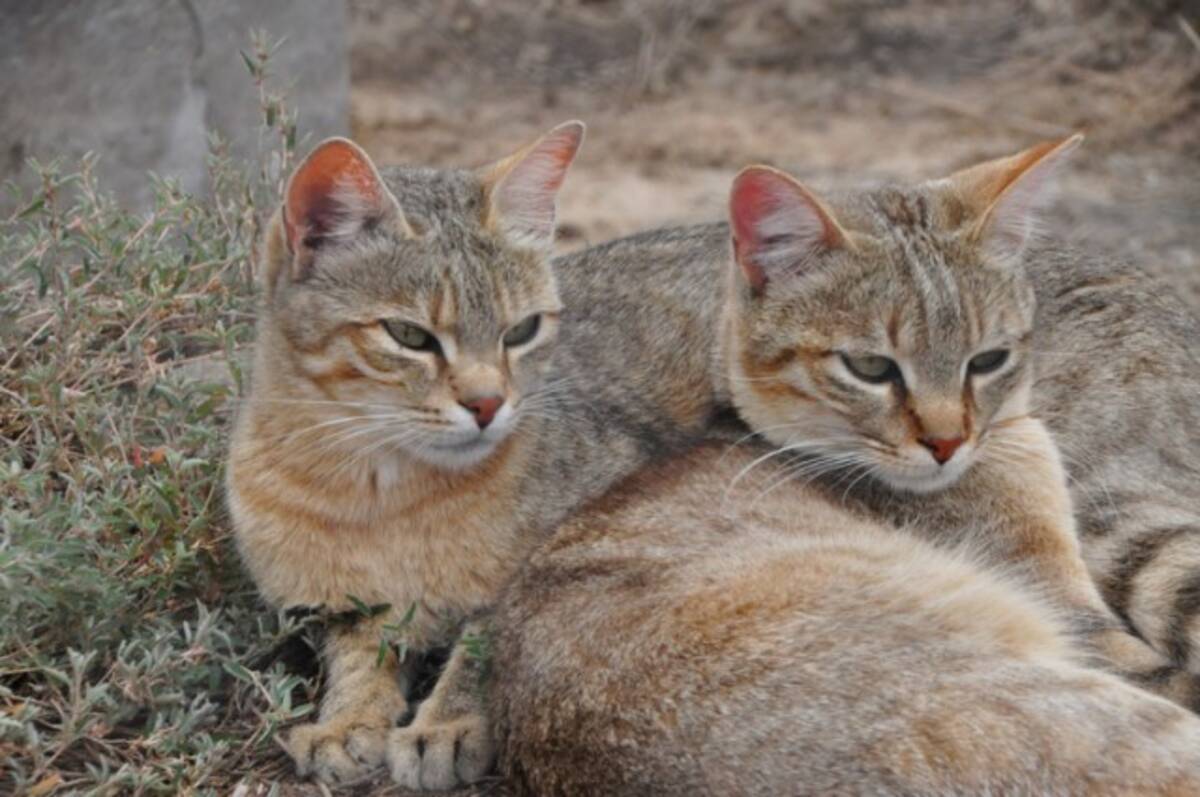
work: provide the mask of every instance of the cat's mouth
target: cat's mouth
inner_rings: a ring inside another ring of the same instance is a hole
[[[951,487],[970,469],[973,451],[961,451],[949,461],[940,465],[934,462],[926,464],[911,464],[879,463],[876,473],[880,481],[894,490],[915,493],[932,493]]]
[[[478,464],[488,457],[500,441],[484,434],[476,434],[472,439],[454,439],[432,442],[425,446],[418,452],[414,452],[418,457],[435,466],[453,470],[462,470]]]
[[[416,455],[435,466],[456,470],[462,470],[478,464],[488,457],[511,432],[514,426],[507,417],[502,419],[498,416],[496,422],[481,430],[471,429],[462,429],[446,433],[431,441]]]

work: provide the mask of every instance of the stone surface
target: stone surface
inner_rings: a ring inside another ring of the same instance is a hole
[[[349,67],[345,0],[114,0],[102,3],[86,0],[3,0],[0,4],[0,180],[13,179],[26,187],[34,181],[26,159],[63,157],[68,164],[89,150],[102,156],[98,170],[103,186],[136,207],[146,207],[152,195],[146,172],[177,176],[187,190],[204,190],[208,129],[227,136],[236,157],[252,158],[260,141],[257,92],[238,51],[250,49],[250,30],[265,30],[271,39],[287,38],[272,60],[271,71],[299,114],[299,134],[312,140],[349,131]],[[7,195],[0,197],[0,214],[7,210]]]

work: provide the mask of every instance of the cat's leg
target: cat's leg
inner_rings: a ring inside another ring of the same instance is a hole
[[[1098,659],[1097,664],[1178,703],[1195,708],[1200,702],[1200,685],[1195,678],[1127,629],[1102,597],[1084,562],[1075,526],[1074,511],[1059,453],[1043,423],[1024,417],[992,429],[1005,455],[990,459],[985,452],[962,482],[963,494],[951,489],[941,499],[947,511],[960,511],[965,504],[991,518],[984,546],[998,559],[1028,573],[1050,601],[1065,609],[1071,628],[1084,647]],[[964,502],[952,508],[948,502]]]
[[[322,654],[326,667],[326,683],[318,721],[293,727],[287,738],[287,747],[301,775],[314,774],[325,782],[344,782],[358,778],[383,763],[387,735],[407,710],[406,696],[412,675],[411,659],[402,663],[390,646],[380,661],[380,643],[386,616],[360,620],[351,626],[330,627]]]
[[[484,706],[484,681],[487,669],[487,626],[483,620],[467,623],[430,695],[421,703],[412,724],[392,731],[387,742],[387,762],[394,780],[405,788],[443,790],[478,781],[489,771],[495,756],[495,746]]]

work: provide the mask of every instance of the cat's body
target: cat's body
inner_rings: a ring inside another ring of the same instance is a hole
[[[1108,604],[1131,629],[1176,664],[1200,673],[1200,661],[1193,660],[1193,647],[1200,644],[1200,342],[1200,325],[1164,283],[1133,266],[1096,253],[1069,248],[1050,240],[1034,240],[1022,258],[1036,298],[1031,410],[1048,425],[1064,457],[1077,516],[1084,560]],[[555,261],[556,271],[569,275],[583,268],[601,273],[596,261],[603,259],[605,269],[636,275],[624,289],[656,296],[672,294],[672,285],[687,287],[693,325],[704,320],[719,329],[728,285],[730,227],[725,222],[644,233]],[[712,393],[720,405],[732,403],[729,371],[719,338]],[[695,285],[708,285],[712,295],[695,298]],[[671,328],[664,318],[659,334]]]
[[[504,771],[533,793],[1188,794],[1200,789],[1195,717],[1129,684],[1130,680],[1193,707],[1197,681],[1139,639],[1105,606],[1080,554],[1064,473],[1047,430],[1030,413],[1070,392],[1151,378],[1159,354],[1181,370],[1188,357],[1179,337],[1143,352],[1144,339],[1113,340],[1081,298],[1132,287],[1111,272],[1083,267],[1049,280],[1044,269],[1070,269],[1074,261],[1029,241],[1029,228],[1049,172],[1078,141],[1071,138],[916,186],[847,194],[827,204],[790,178],[769,168],[748,168],[733,184],[730,227],[695,228],[613,245],[608,254],[652,259],[665,240],[674,261],[689,246],[701,280],[723,273],[713,390],[776,449],[700,453],[678,467],[657,466],[566,523],[506,592],[498,617],[493,703]],[[1121,438],[1125,421],[1110,411],[1087,417],[1055,416],[1058,434]],[[1049,381],[1038,382],[1052,340],[1084,352],[1084,359]],[[1020,574],[1059,619],[1053,623],[1024,590],[986,570]],[[1182,314],[1142,319],[1185,328]],[[733,265],[715,248],[732,236]],[[967,548],[972,567],[944,554]],[[1119,672],[1125,683],[1083,664]]]
[[[1046,330],[1039,343],[1038,379],[1034,396],[1036,411],[1053,432],[1069,473],[1084,558],[1106,601],[1129,626],[1175,663],[1200,673],[1200,480],[1200,326],[1164,283],[1132,268],[1062,250],[1045,249],[1028,263],[1039,298],[1039,325]]]
[[[569,521],[522,571],[498,620],[495,668],[506,676],[491,705],[504,740],[500,758],[513,788],[528,794],[794,795],[859,794],[1185,795],[1200,791],[1200,721],[1179,707],[1079,664],[1055,615],[1018,580],[983,569],[988,554],[948,553],[841,504],[839,489],[820,486],[770,490],[787,468],[769,463],[729,491],[729,485],[761,450],[715,444],[643,473]],[[1032,464],[1020,474],[1039,498],[1058,474]]]
[[[666,334],[642,335],[637,348],[650,362],[670,362],[697,382],[695,389],[679,393],[674,380],[652,385],[626,363],[627,348],[588,325],[614,323],[637,338],[646,318],[621,314],[619,303],[574,305],[578,292],[567,278],[560,292],[542,249],[511,244],[512,233],[486,215],[492,179],[477,172],[374,168],[348,142],[330,154],[321,149],[297,172],[288,201],[294,217],[317,214],[309,226],[333,240],[291,232],[283,214],[275,218],[263,263],[268,291],[260,319],[252,389],[237,422],[231,448],[228,492],[239,551],[265,598],[274,606],[352,610],[356,602],[391,607],[378,617],[331,628],[325,651],[327,683],[319,721],[293,729],[288,742],[300,770],[331,780],[352,780],[387,757],[396,780],[412,787],[445,788],[483,775],[492,749],[477,709],[477,686],[437,688],[408,727],[391,730],[406,710],[411,663],[421,651],[455,642],[469,621],[487,609],[534,545],[568,513],[644,463],[707,429],[716,405],[708,389],[712,329],[677,316]],[[463,447],[437,447],[463,407],[489,391],[499,397],[493,420]],[[531,312],[544,314],[532,341],[497,355],[498,339]],[[378,662],[382,637],[405,640],[410,660],[399,662],[392,651]],[[406,319],[397,334],[427,348],[406,351],[388,337],[387,318]],[[460,644],[447,670],[459,674],[473,666]],[[368,196],[340,197],[346,185]],[[350,173],[325,181],[322,169]],[[438,352],[419,334],[438,335]],[[673,288],[663,304],[682,300]],[[508,419],[504,435],[490,433]]]

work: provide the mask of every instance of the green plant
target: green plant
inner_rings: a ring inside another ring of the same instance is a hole
[[[259,241],[263,213],[275,203],[296,146],[295,116],[269,87],[271,44],[260,33],[244,58],[259,91],[263,147],[255,170],[232,162],[219,138],[213,137],[207,197],[188,196],[173,180],[155,178],[154,208],[140,215],[122,208],[97,185],[91,156],[69,172],[58,163],[33,163],[42,185],[31,195],[14,194],[19,210],[0,222],[0,643],[0,792],[114,794],[226,793],[251,768],[266,781],[288,765],[271,740],[277,726],[312,711],[313,684],[277,662],[276,650],[305,625],[265,610],[238,566],[221,500],[226,430],[244,383],[239,354],[250,340],[255,295],[252,254]]]

